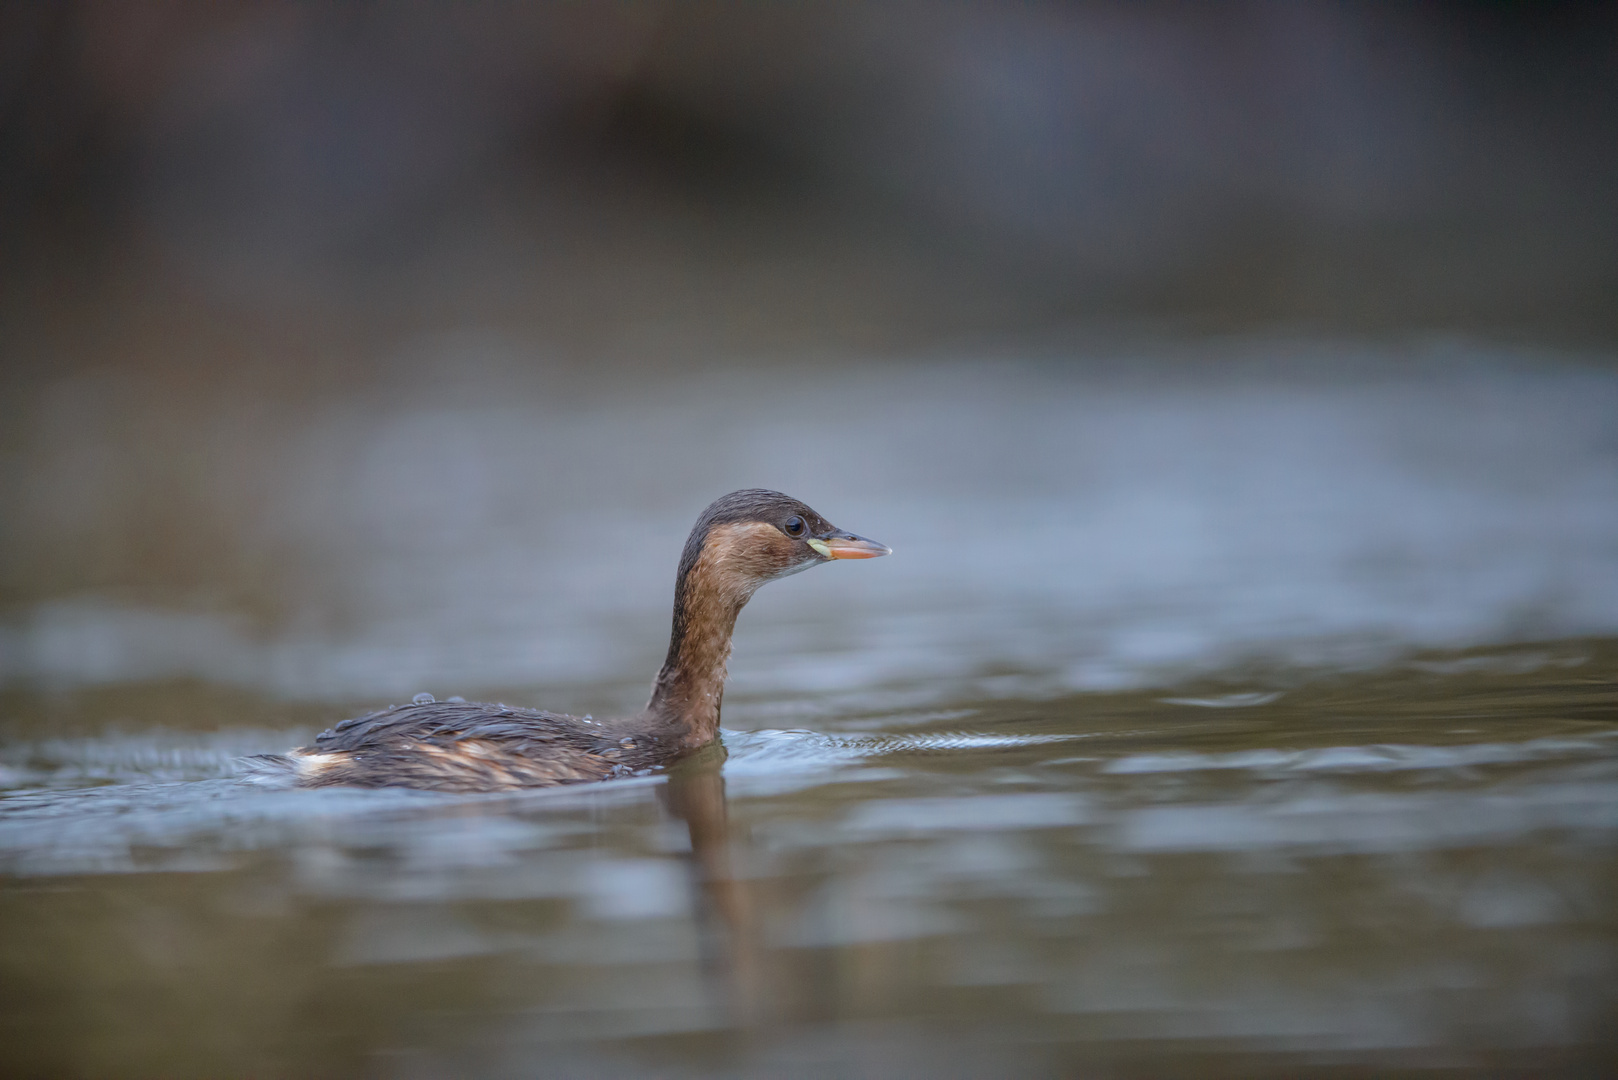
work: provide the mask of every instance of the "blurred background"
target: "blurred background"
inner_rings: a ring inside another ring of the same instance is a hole
[[[86,333],[81,307],[175,335],[167,351],[210,330],[282,365],[393,351],[401,339],[443,327],[489,326],[543,340],[572,360],[661,359],[806,348],[905,350],[964,335],[1133,320],[1227,329],[1286,324],[1336,331],[1462,329],[1568,342],[1609,341],[1615,331],[1614,17],[1609,6],[1491,3],[1290,5],[1285,3],[952,5],[856,4],[326,5],[170,2],[21,4],[5,14],[3,215],[9,317],[59,318]]]
[[[1333,578],[1357,595],[1278,599],[1270,638],[1347,631],[1385,638],[1401,614],[1355,614],[1367,590],[1398,594],[1406,567],[1467,593],[1505,591],[1446,635],[1408,625],[1392,636],[1454,641],[1609,624],[1612,346],[1618,332],[1618,19],[1610,5],[1183,5],[42,3],[10,6],[0,18],[0,678],[72,682],[193,675],[320,695],[401,692],[434,676],[514,683],[656,664],[672,554],[697,509],[735,486],[784,487],[830,516],[907,548],[916,593],[1114,591],[1181,607],[1199,588],[1251,593],[1232,561],[1257,543],[1302,558],[1299,591]],[[978,527],[984,498],[1006,502],[992,520],[1013,542],[1000,559],[943,557],[936,530]],[[1598,559],[1596,593],[1536,561]],[[1067,537],[1083,522],[1098,570],[1075,575]],[[481,659],[444,669],[445,628]],[[1460,523],[1438,501],[1474,498]]]
[[[0,1017],[18,1074],[111,1074],[520,1075],[566,1042],[579,1075],[613,1075],[629,1041],[727,1031],[738,1021],[691,1005],[705,984],[678,850],[646,789],[426,823],[381,800],[253,800],[227,784],[236,754],[283,750],[341,715],[429,690],[598,714],[638,709],[663,654],[677,551],[700,508],[736,487],[777,487],[896,554],[772,584],[742,616],[725,712],[732,800],[783,1034],[759,1075],[816,1075],[829,1059],[876,1075],[1017,1074],[1035,1043],[1054,1076],[1104,1060],[1174,1074],[1154,1046],[1263,1052],[1218,1076],[1313,1064],[1602,1067],[1612,1061],[1618,545],[1618,5],[1511,3],[353,3],[41,2],[0,5],[0,788],[1,921],[39,932],[0,934]],[[463,987],[503,1020],[417,1029],[417,986]],[[46,877],[84,899],[61,907],[28,884]],[[250,979],[231,960],[245,939],[263,945]],[[535,985],[583,1004],[534,1004]]]

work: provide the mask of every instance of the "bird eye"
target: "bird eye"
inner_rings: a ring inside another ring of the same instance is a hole
[[[785,532],[789,535],[795,537],[801,536],[805,531],[805,522],[801,517],[793,516],[786,521],[784,527]]]

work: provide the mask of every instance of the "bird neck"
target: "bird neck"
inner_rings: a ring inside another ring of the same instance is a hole
[[[670,729],[669,738],[685,749],[693,749],[717,738],[723,692],[736,617],[756,589],[759,582],[724,570],[705,551],[677,583],[669,653],[654,685],[646,713],[653,722]]]

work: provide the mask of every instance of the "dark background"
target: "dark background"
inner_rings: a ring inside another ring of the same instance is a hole
[[[802,348],[906,349],[946,339],[1106,321],[1227,329],[1280,324],[1354,333],[1442,328],[1571,343],[1611,342],[1618,322],[1618,6],[1532,3],[1306,4],[365,4],[56,2],[7,5],[0,21],[0,212],[8,367],[82,359],[90,326],[165,323],[164,350],[229,362],[209,332],[284,363],[360,362],[382,339],[475,320],[516,327],[557,343],[563,360],[636,359]]]

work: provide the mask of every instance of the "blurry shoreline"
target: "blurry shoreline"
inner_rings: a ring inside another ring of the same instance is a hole
[[[122,342],[167,326],[169,357],[197,350],[199,367],[241,362],[255,352],[304,371],[381,364],[413,338],[474,327],[541,343],[559,364],[682,365],[709,356],[902,353],[1098,324],[1198,335],[1292,328],[1305,335],[1385,338],[1434,333],[1605,349],[1618,343],[1618,145],[1618,17],[1607,5],[1219,5],[956,5],[940,12],[901,4],[518,6],[330,9],[315,5],[100,5],[61,0],[18,7],[0,23],[7,70],[0,80],[0,319],[8,331],[0,367],[143,363]]]

